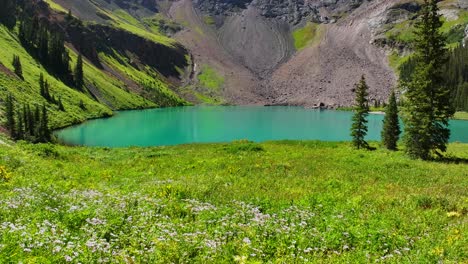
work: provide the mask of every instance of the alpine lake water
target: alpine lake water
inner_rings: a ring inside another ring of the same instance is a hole
[[[351,141],[350,133],[351,121],[353,113],[349,111],[342,111],[307,109],[300,107],[276,106],[269,107],[255,106],[190,106],[188,107],[179,107],[124,111],[118,112],[111,118],[91,120],[79,125],[66,128],[55,132],[60,142],[72,145],[99,146],[108,147],[145,146],[160,146],[192,143],[225,142],[245,139],[257,142],[272,140],[311,140],[334,141]],[[468,143],[468,121],[450,120],[451,137],[450,141]],[[367,140],[380,140],[383,116],[378,114],[369,114],[368,119],[368,130]]]

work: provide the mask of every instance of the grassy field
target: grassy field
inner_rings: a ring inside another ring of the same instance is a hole
[[[410,160],[400,152],[391,152],[379,149],[375,151],[355,151],[346,143],[284,141],[280,142],[188,145],[169,147],[114,149],[21,144],[13,146],[0,145],[0,259],[6,262],[41,263],[59,262],[84,263],[259,263],[272,261],[276,263],[314,262],[319,263],[379,262],[396,263],[466,263],[468,259],[468,195],[468,144],[450,144],[449,155],[460,163],[427,162]]]
[[[454,119],[464,120],[468,120],[468,112],[456,112],[454,116]]]
[[[304,27],[294,30],[293,35],[294,43],[296,50],[301,50],[308,46],[309,45],[319,40],[322,33],[323,29],[320,25],[313,23],[307,23]]]

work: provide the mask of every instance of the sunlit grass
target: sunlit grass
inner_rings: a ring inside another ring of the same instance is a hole
[[[402,152],[353,150],[349,143],[332,143],[312,141],[285,141],[264,143],[200,144],[169,147],[115,149],[38,145],[0,146],[0,165],[8,174],[11,180],[0,183],[0,214],[1,245],[0,258],[8,262],[29,261],[63,262],[69,259],[81,263],[103,261],[124,262],[128,259],[149,263],[188,262],[231,263],[235,261],[260,262],[278,261],[290,263],[308,260],[312,262],[355,263],[382,261],[394,263],[429,263],[440,262],[461,263],[466,260],[467,230],[468,164],[430,162],[409,160]],[[454,144],[449,147],[450,156],[468,159],[467,144]]]

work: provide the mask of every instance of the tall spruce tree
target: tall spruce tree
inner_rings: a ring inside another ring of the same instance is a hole
[[[368,130],[367,125],[367,118],[369,111],[368,98],[368,87],[366,83],[364,75],[363,75],[360,80],[355,86],[356,94],[355,98],[354,115],[352,119],[353,123],[352,122],[351,132],[352,140],[354,147],[358,149],[363,148],[368,148],[369,146],[365,139]]]
[[[427,159],[431,158],[433,154],[441,155],[440,152],[445,152],[450,134],[448,123],[449,119],[454,113],[450,100],[450,89],[444,85],[443,71],[447,56],[447,52],[445,46],[445,36],[439,31],[442,24],[438,11],[437,0],[425,1],[421,11],[421,15],[416,25],[416,39],[414,44],[415,52],[415,70],[408,82],[402,82],[401,86],[404,90],[405,102],[403,110],[403,119],[405,126],[405,131],[404,140],[407,153],[414,158]]]
[[[395,93],[396,92],[392,91],[389,99],[389,103],[386,107],[385,116],[383,122],[383,128],[381,136],[383,145],[390,150],[397,150],[397,143],[401,132],[398,117],[398,108]]]
[[[16,131],[17,127],[16,128],[15,113],[15,109],[14,100],[12,95],[8,95],[6,99],[5,105],[6,107],[5,111],[7,120],[6,123],[6,127],[10,132],[11,137],[14,139],[17,137]]]
[[[13,55],[13,60],[12,64],[14,68],[14,71],[17,76],[22,79],[24,79],[23,76],[22,67],[21,62],[19,56],[15,55]]]
[[[50,142],[51,140],[51,132],[49,128],[48,114],[46,106],[44,105],[42,108],[42,113],[40,127],[40,139],[39,137],[40,142]]]
[[[81,90],[83,89],[84,83],[83,63],[82,55],[80,54],[79,54],[76,65],[74,73],[75,80],[75,84],[78,89]]]

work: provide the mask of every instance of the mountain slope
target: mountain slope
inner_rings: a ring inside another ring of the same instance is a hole
[[[145,108],[149,107],[182,105],[187,103],[176,92],[188,67],[188,55],[185,49],[174,40],[159,33],[140,28],[122,20],[110,23],[83,22],[75,18],[70,18],[63,12],[67,8],[50,1],[50,7],[44,2],[32,0],[27,3],[33,5],[34,17],[51,29],[64,35],[66,48],[70,57],[70,67],[74,67],[78,53],[82,53],[84,58],[85,89],[81,92],[69,82],[57,75],[39,59],[35,51],[24,47],[18,36],[18,26],[10,30],[0,24],[0,88],[0,97],[5,98],[7,94],[12,94],[18,102],[33,105],[46,105],[51,113],[51,128],[57,128],[81,122],[87,119],[111,115],[113,110]],[[59,111],[57,106],[41,97],[39,91],[39,76],[41,72],[50,84],[51,95],[62,100],[66,111]],[[24,81],[12,74],[13,68],[12,63],[13,55],[18,55],[22,61]],[[138,29],[133,32],[134,27]]]
[[[194,62],[215,68],[225,79],[222,95],[230,102],[236,104],[251,104],[249,103],[334,107],[349,106],[353,104],[353,86],[363,73],[371,86],[370,99],[378,104],[385,101],[390,90],[395,86],[398,75],[398,67],[412,50],[409,44],[413,22],[420,7],[420,3],[411,1],[401,0],[352,1],[346,0],[331,3],[319,1],[277,1],[249,0],[237,1],[215,0],[201,0],[197,1],[181,0],[173,3],[168,15],[185,26],[184,30],[173,36],[186,46],[194,56]],[[445,22],[443,30],[448,34],[451,45],[460,42],[464,34],[463,30],[468,22],[464,18],[464,6],[462,2],[446,1],[440,3]],[[193,76],[192,85],[203,90],[197,76],[202,74],[202,67],[196,67]],[[249,100],[241,95],[247,93],[249,98],[255,95],[256,100]],[[239,82],[243,84],[240,92]]]

